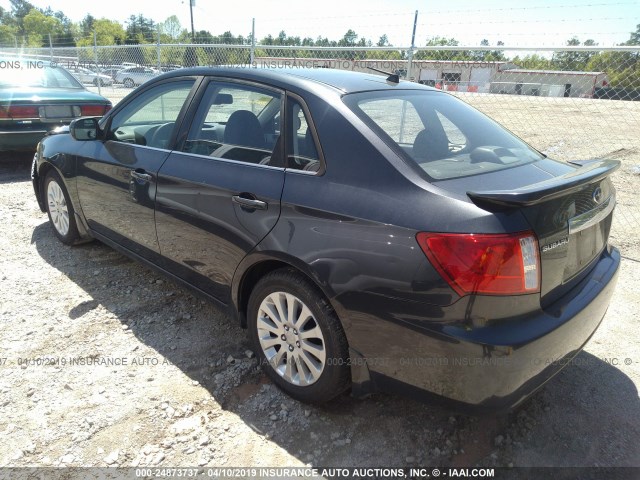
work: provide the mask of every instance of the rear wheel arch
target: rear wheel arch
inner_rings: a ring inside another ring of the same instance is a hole
[[[291,396],[303,402],[321,403],[331,400],[348,389],[351,383],[351,374],[349,366],[349,345],[340,320],[321,289],[297,268],[280,268],[263,275],[254,288],[249,300],[247,319],[250,340],[263,369],[275,384]]]
[[[249,299],[255,286],[263,277],[276,270],[285,269],[293,271],[302,275],[322,293],[332,307],[331,296],[327,289],[322,287],[319,281],[308,271],[300,266],[296,265],[297,262],[278,258],[266,258],[257,261],[249,265],[242,271],[233,295],[233,300],[235,304],[240,322],[242,328],[247,328],[247,320],[246,316]]]

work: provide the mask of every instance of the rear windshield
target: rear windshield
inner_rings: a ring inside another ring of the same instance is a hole
[[[4,67],[0,76],[0,87],[33,87],[82,89],[84,88],[72,75],[62,68],[58,67],[50,67],[39,62],[31,64],[24,61],[0,61],[0,65]]]
[[[418,165],[432,179],[438,180],[455,178],[489,172],[524,164],[543,158],[539,153],[495,122],[457,98],[440,92],[424,90],[395,90],[391,91],[374,91],[345,95],[342,100],[382,138],[403,156]]]

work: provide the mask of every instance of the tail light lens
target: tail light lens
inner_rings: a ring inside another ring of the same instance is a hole
[[[39,118],[38,106],[18,105],[13,105],[11,106],[0,106],[0,118],[7,119],[32,118]]]
[[[81,116],[85,116],[100,117],[104,115],[108,110],[107,106],[103,105],[80,105]]]
[[[477,294],[494,295],[513,295],[540,292],[540,263],[537,240],[532,231],[512,234],[459,234],[417,233],[417,241],[429,260],[440,274],[459,295]]]

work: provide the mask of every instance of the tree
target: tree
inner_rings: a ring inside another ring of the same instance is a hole
[[[477,61],[486,61],[490,55],[490,51],[483,50],[481,51],[475,51],[471,53],[473,59]],[[480,46],[487,47],[490,45],[489,40],[485,39],[484,39],[480,42]]]
[[[555,68],[567,71],[585,71],[588,63],[591,58],[596,52],[564,52],[558,53],[553,55],[553,64]],[[581,44],[580,40],[575,36],[567,41],[567,46],[580,46]],[[586,46],[596,46],[597,44],[594,40],[588,39],[581,45]]]
[[[492,60],[497,61],[506,61],[507,59],[504,54],[504,50],[492,50],[491,53]],[[498,41],[495,45],[499,47],[504,46],[504,42],[500,41]]]
[[[640,24],[637,24],[635,32],[631,32],[629,40],[622,45],[632,46],[639,45],[640,45]]]
[[[100,19],[94,19],[92,23],[93,30],[88,35],[77,42],[78,46],[89,46],[94,44],[93,33],[95,30],[96,38],[96,44],[101,46],[116,45],[121,45],[125,44],[126,37],[126,33],[123,27],[119,22],[103,18]]]
[[[351,29],[347,29],[349,30],[344,34],[343,38],[338,41],[338,45],[341,46],[355,46],[358,35],[356,32]]]
[[[78,35],[78,30],[76,25],[61,11],[54,12],[49,6],[47,9],[43,11],[45,16],[52,16],[60,21],[60,29],[52,39],[53,43],[53,46],[75,46],[76,44],[75,40]]]
[[[209,31],[205,30],[195,31],[195,41],[196,43],[205,44],[212,44],[216,43],[216,39],[215,38]],[[195,53],[192,54],[195,55]]]
[[[88,14],[80,21],[79,26],[80,33],[82,37],[87,37],[92,36],[94,28],[94,24],[95,18],[90,14]]]
[[[165,21],[161,23],[161,31],[173,40],[177,40],[182,32],[183,29],[177,16],[173,15],[168,17]]]
[[[526,55],[525,57],[521,58],[518,56],[513,57],[510,61],[515,64],[524,69],[541,70],[549,70],[553,68],[552,61],[545,57],[535,54],[530,55]]]
[[[16,40],[15,37],[17,34],[18,28],[14,18],[10,12],[0,7],[0,45],[4,45],[13,46]]]
[[[10,0],[11,6],[11,13],[15,21],[17,28],[17,33],[20,35],[26,35],[27,32],[25,30],[23,21],[25,16],[32,10],[35,8],[33,4],[25,0]]]
[[[413,57],[418,60],[426,59],[441,60],[461,60],[468,61],[472,59],[468,51],[446,50],[429,50],[427,51],[420,51]],[[425,46],[459,46],[459,41],[454,38],[448,38],[438,36],[428,40]]]
[[[127,37],[125,42],[128,44],[132,44],[155,43],[156,39],[156,24],[152,19],[144,17],[145,16],[141,14],[136,15],[131,15],[126,23],[128,24],[126,30]]]
[[[62,25],[59,19],[52,16],[48,16],[37,9],[33,8],[23,19],[24,28],[28,35],[27,46],[38,47],[49,45],[48,34],[54,35],[62,33]]]
[[[375,44],[379,47],[382,47],[391,46],[391,45],[386,34],[383,34],[379,39],[377,43]]]

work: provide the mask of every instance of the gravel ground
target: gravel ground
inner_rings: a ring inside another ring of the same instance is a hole
[[[249,349],[247,336],[229,317],[177,285],[97,242],[70,248],[57,241],[44,213],[39,212],[28,177],[30,156],[2,155],[0,159],[0,283],[0,466],[419,466],[640,466],[640,365],[639,292],[640,276],[636,214],[639,176],[632,171],[640,161],[637,148],[615,153],[625,165],[615,176],[621,210],[630,212],[630,221],[616,221],[611,240],[624,249],[619,284],[602,326],[575,361],[517,410],[505,415],[466,416],[447,407],[381,394],[360,401],[344,396],[322,407],[301,404],[284,395],[261,373]]]

